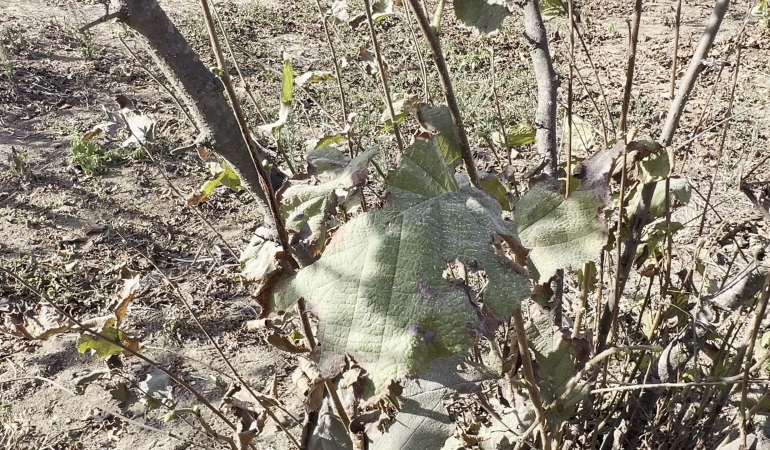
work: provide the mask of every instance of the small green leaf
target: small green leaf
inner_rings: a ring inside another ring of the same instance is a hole
[[[511,204],[507,197],[508,190],[504,184],[500,180],[500,179],[485,172],[479,171],[479,180],[481,188],[487,193],[496,198],[501,207],[505,211],[511,211]]]
[[[115,388],[109,391],[112,397],[116,400],[123,402],[127,400],[130,394],[128,386],[123,382],[117,384]]]
[[[317,149],[330,146],[344,142],[345,138],[345,135],[341,133],[335,133],[337,134],[328,135],[321,138],[317,143],[313,149]]]
[[[332,72],[324,71],[309,71],[299,76],[295,79],[295,83],[299,86],[302,86],[306,84],[315,83],[337,79]]]
[[[242,189],[241,182],[237,174],[225,163],[220,164],[215,162],[208,162],[207,166],[212,176],[200,189],[198,192],[187,198],[188,207],[206,201],[217,186],[224,185],[237,192]]]
[[[77,343],[77,349],[80,353],[84,353],[88,350],[92,350],[95,356],[101,359],[106,359],[113,355],[117,355],[123,353],[123,349],[109,341],[103,339],[99,337],[83,334],[79,339]],[[110,323],[104,327],[100,332],[106,337],[115,341],[118,341],[131,348],[138,350],[138,341],[136,342],[121,331],[115,328]]]
[[[532,126],[527,124],[520,124],[509,130],[504,140],[502,133],[498,132],[493,132],[491,136],[493,142],[500,147],[515,147],[534,144],[535,140],[536,132]]]
[[[167,423],[173,421],[175,418],[176,420],[177,415],[175,411],[172,411],[164,415],[163,420],[164,423]]]
[[[540,0],[539,4],[541,15],[544,20],[549,20],[560,15],[566,14],[566,11],[561,0]]]
[[[461,162],[460,138],[448,107],[443,105],[437,106],[432,106],[426,105],[418,110],[418,116],[424,128],[431,128],[439,132],[440,136],[436,137],[435,143],[447,166],[454,168],[458,166]]]
[[[287,57],[284,61],[282,73],[282,86],[280,99],[281,103],[291,103],[293,98],[294,75],[291,61]]]
[[[393,102],[393,106],[396,125],[401,124],[409,114],[412,107],[418,104],[418,98],[413,95],[406,95],[405,94],[393,96],[399,99]],[[390,110],[386,107],[381,115],[380,122],[384,125],[382,129],[383,132],[391,130],[394,125],[390,115]]]
[[[97,369],[83,376],[78,377],[75,381],[75,392],[79,395],[84,394],[86,388],[93,382],[101,378],[109,378],[111,371],[108,369]]]

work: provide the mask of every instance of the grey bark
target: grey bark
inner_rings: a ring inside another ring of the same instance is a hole
[[[534,124],[536,131],[536,143],[538,152],[545,157],[550,158],[550,164],[547,173],[555,175],[558,171],[558,159],[556,133],[557,89],[560,83],[554,68],[549,50],[547,34],[537,0],[519,0],[515,2],[521,9],[523,14],[524,34],[530,45],[530,51],[538,88],[537,107]]]
[[[730,0],[717,0],[704,32],[694,53],[687,71],[683,79],[679,89],[670,107],[664,127],[658,142],[664,147],[669,146],[672,141],[680,120],[684,107],[688,100],[699,74],[703,69],[702,65],[713,45],[715,39],[725,15],[729,7]]]
[[[149,51],[159,69],[187,107],[200,132],[196,143],[207,146],[225,159],[230,166],[239,176],[244,186],[252,191],[263,215],[268,214],[266,195],[259,183],[259,177],[230,106],[226,100],[222,83],[202,62],[173,23],[155,0],[112,0],[112,7],[118,15],[120,21],[135,31],[145,39]],[[270,176],[272,185],[280,184],[282,177],[280,171],[274,170]],[[260,152],[260,160],[270,160],[264,152]]]

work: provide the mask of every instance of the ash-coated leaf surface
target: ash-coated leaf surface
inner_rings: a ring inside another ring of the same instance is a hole
[[[379,390],[391,379],[420,372],[433,360],[451,355],[469,347],[484,327],[480,306],[471,302],[466,289],[442,278],[448,262],[459,260],[478,267],[485,272],[489,282],[483,294],[483,306],[495,317],[506,320],[529,291],[528,281],[512,269],[494,251],[493,243],[499,235],[516,236],[512,224],[503,221],[497,200],[474,188],[459,189],[433,141],[419,140],[402,155],[401,166],[388,177],[390,203],[385,209],[362,214],[340,228],[319,260],[276,287],[271,309],[285,309],[301,297],[305,298],[309,307],[319,318],[318,338],[321,343],[320,367],[324,376],[334,375],[341,369],[345,355],[350,354],[369,374]]]
[[[533,186],[515,205],[514,214],[521,243],[531,251],[528,257],[528,265],[537,283],[550,279],[558,269],[580,269],[584,263],[595,259],[606,242],[607,231],[598,214],[603,202],[597,192],[577,190],[566,199],[559,191],[560,184],[554,180],[548,179]]]
[[[337,207],[338,199],[338,191],[360,186],[366,181],[368,174],[367,168],[368,164],[377,153],[377,149],[371,149],[359,155],[348,163],[344,168],[338,170],[330,164],[322,173],[317,174],[315,178],[305,176],[295,177],[289,180],[285,184],[277,193],[277,197],[281,204],[280,210],[286,226],[292,235],[292,239],[309,250],[313,257],[322,251],[326,240],[330,217]],[[324,149],[316,149],[313,153],[330,154]]]
[[[503,20],[509,15],[509,10],[498,1],[482,0],[454,0],[453,3],[456,16],[465,26],[480,35],[488,35],[497,32],[501,28]]]
[[[432,363],[424,375],[417,379],[410,379],[403,382],[403,405],[391,427],[369,448],[373,450],[399,450],[404,449],[439,450],[451,434],[453,426],[444,404],[455,393],[466,394],[481,391],[480,381],[498,378],[497,374],[483,366],[464,361],[464,354],[459,354],[449,358],[443,358]]]

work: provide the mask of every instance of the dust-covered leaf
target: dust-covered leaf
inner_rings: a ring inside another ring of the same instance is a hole
[[[649,215],[652,220],[665,216],[666,212],[665,191],[665,180],[655,181],[655,189],[650,204]],[[691,196],[691,186],[687,180],[679,177],[671,177],[670,182],[670,186],[671,196],[670,200],[672,207],[677,200],[684,205],[688,204]],[[632,217],[640,204],[642,188],[638,187],[628,203],[627,216]]]
[[[347,8],[347,0],[335,0],[333,3],[331,8],[327,14],[331,17],[336,21],[340,23],[344,23],[349,21],[350,17]]]
[[[6,315],[5,328],[10,334],[28,339],[43,340],[58,334],[64,333],[70,330],[72,325],[47,301],[40,301],[30,310],[21,315]]]
[[[116,320],[116,325],[119,326],[125,317],[130,303],[135,299],[136,293],[140,285],[140,281],[141,277],[138,275],[133,276],[124,280],[124,286],[114,304],[109,307],[115,316]]]
[[[671,169],[668,151],[666,149],[662,149],[654,153],[653,153],[639,161],[638,161],[637,165],[640,177],[643,182],[657,181],[665,178],[670,175]]]
[[[539,378],[538,387],[544,404],[550,404],[570,389],[573,382],[573,377],[587,360],[589,353],[589,343],[583,339],[573,339],[569,332],[557,328],[552,325],[550,317],[544,315],[539,319],[532,323],[526,330],[528,340],[531,345],[534,358],[537,364]],[[572,390],[565,400],[561,402],[555,411],[548,416],[548,422],[553,433],[559,429],[562,423],[572,415],[577,405],[587,393],[584,389],[586,385],[582,383]]]
[[[309,307],[319,318],[318,338],[321,343],[320,368],[326,377],[339,373],[346,354],[350,354],[370,375],[376,387],[381,390],[391,379],[418,373],[433,360],[451,355],[469,347],[477,336],[490,326],[480,317],[495,317],[507,321],[515,306],[529,293],[529,283],[510,261],[503,261],[493,246],[500,234],[516,239],[514,228],[501,218],[501,209],[496,200],[474,188],[459,189],[433,140],[418,140],[401,155],[400,166],[387,177],[390,204],[382,210],[362,214],[340,227],[321,258],[298,273],[295,277],[278,283],[270,310],[284,310],[301,297],[306,299]],[[448,262],[459,260],[483,270],[489,282],[483,294],[483,314],[478,304],[471,302],[463,288],[442,277]]]
[[[321,146],[320,141],[318,146],[307,154],[306,159],[308,166],[308,173],[319,177],[330,172],[332,176],[345,168],[350,162],[350,158],[335,147],[327,146]]]
[[[607,238],[607,231],[600,212],[604,202],[595,191],[576,190],[566,199],[560,192],[560,182],[547,178],[533,186],[515,205],[514,214],[521,243],[531,251],[528,257],[528,265],[536,282],[541,282],[550,279],[558,269],[579,269],[586,262],[596,259]]]
[[[479,35],[489,35],[499,31],[505,18],[510,14],[508,8],[498,2],[486,0],[453,0],[455,15],[465,27],[470,29],[475,33]]]
[[[372,19],[376,24],[393,13],[393,0],[376,0],[372,5]]]
[[[164,401],[172,398],[174,382],[169,375],[155,368],[150,368],[146,374],[145,379],[139,382],[139,388],[145,394],[141,401],[146,404],[149,409],[155,409],[161,406]]]
[[[271,231],[264,227],[260,227],[254,233],[248,245],[242,253],[240,258],[241,268],[241,275],[244,283],[256,286],[251,294],[259,299],[263,294],[275,281],[284,268],[291,267],[286,261],[286,256],[279,244],[271,239]]]
[[[313,177],[302,175],[296,176],[286,182],[276,194],[281,205],[280,210],[286,226],[290,232],[293,243],[306,248],[311,255],[316,256],[322,252],[326,242],[327,234],[330,225],[329,221],[336,209],[340,195],[344,195],[347,190],[360,186],[365,182],[368,176],[368,164],[377,153],[377,149],[371,149],[355,157],[344,169],[333,174],[328,181],[321,182]]]
[[[479,383],[485,380],[496,379],[498,375],[485,366],[465,360],[465,355],[461,353],[449,358],[444,358],[434,361],[419,379],[408,379],[403,382],[402,407],[395,420],[386,433],[379,437],[370,450],[381,450],[419,449],[424,450],[441,449],[445,440],[450,436],[453,426],[444,403],[457,393],[464,394],[479,392],[481,387]]]
[[[572,115],[572,128],[571,139],[573,151],[587,151],[593,147],[595,143],[595,133],[592,127],[583,119],[576,115]],[[568,118],[565,116],[564,120],[562,141],[564,146],[567,146],[568,130]]]
[[[153,134],[155,121],[143,113],[124,108],[121,113],[129,129],[130,135],[128,139],[122,143],[121,147],[127,147],[134,143],[139,144],[144,144],[153,140]]]
[[[323,406],[319,414],[317,425],[308,440],[308,450],[352,450],[355,448],[351,440],[345,427],[335,413],[328,398],[323,401]]]

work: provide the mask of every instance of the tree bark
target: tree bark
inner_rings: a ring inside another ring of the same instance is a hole
[[[537,0],[518,0],[517,3],[522,11],[525,30],[524,34],[530,45],[530,51],[538,88],[537,107],[534,124],[536,131],[536,143],[538,152],[543,156],[550,159],[547,173],[554,175],[558,173],[558,154],[556,134],[557,89],[559,85],[559,79],[554,69],[549,50],[547,33],[538,4]]]
[[[230,166],[239,176],[243,185],[254,193],[260,210],[264,217],[269,217],[266,194],[260,186],[258,173],[252,161],[231,108],[225,98],[222,83],[201,61],[180,32],[155,0],[112,0],[112,6],[117,12],[120,21],[144,37],[149,51],[160,70],[188,108],[200,131],[195,143],[207,146],[225,159]],[[281,184],[284,174],[274,169],[270,175],[272,185]],[[260,161],[270,159],[263,151],[259,151]]]

